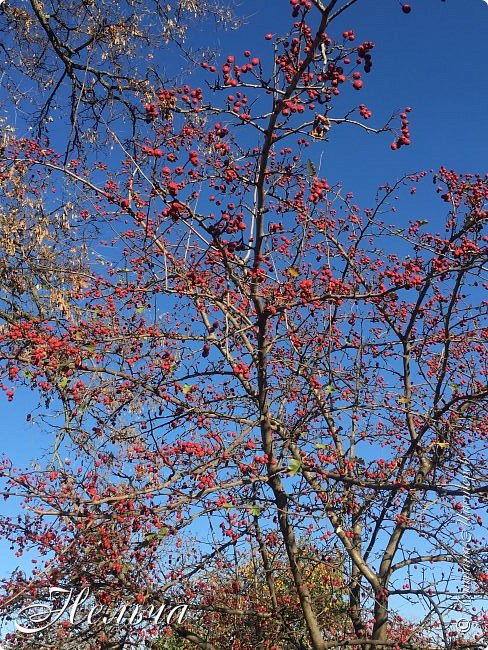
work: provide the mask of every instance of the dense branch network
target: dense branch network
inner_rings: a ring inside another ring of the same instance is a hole
[[[230,54],[219,68],[204,57],[200,62],[208,90],[188,85],[153,88],[130,148],[111,130],[122,160],[117,168],[58,155],[45,141],[19,137],[5,128],[0,160],[2,267],[1,386],[10,401],[21,386],[33,388],[42,400],[32,419],[51,429],[52,449],[31,471],[20,471],[6,458],[0,468],[5,498],[24,501],[25,516],[1,519],[2,532],[21,555],[32,547],[46,559],[30,572],[18,569],[4,584],[3,610],[13,616],[51,584],[92,591],[74,620],[47,627],[34,638],[8,633],[5,641],[21,648],[140,648],[275,648],[475,648],[487,626],[486,617],[471,610],[486,593],[486,482],[488,305],[483,291],[487,289],[487,177],[448,171],[409,175],[380,190],[374,207],[361,209],[346,186],[332,185],[316,170],[312,145],[327,143],[339,122],[376,132],[395,132],[392,150],[409,145],[408,109],[379,127],[369,127],[370,111],[364,104],[337,115],[335,96],[361,90],[363,73],[371,71],[373,42],[356,43],[353,30],[335,36],[333,20],[355,3],[292,1],[292,26],[284,38],[266,36],[274,53],[268,63],[246,50],[240,60]],[[141,620],[124,627],[85,621],[94,599],[109,609],[124,601],[135,607],[165,604],[190,603],[187,621],[167,621],[162,629]],[[393,204],[430,179],[447,218],[430,232],[422,219],[395,225]],[[413,623],[399,616],[400,603],[422,602],[423,621]],[[452,632],[452,610],[469,619],[473,633]],[[52,33],[51,44],[69,64],[73,52]],[[45,196],[63,181],[71,201]],[[42,25],[46,10],[34,3]],[[73,252],[87,252],[76,264]],[[469,542],[461,533],[469,524]]]

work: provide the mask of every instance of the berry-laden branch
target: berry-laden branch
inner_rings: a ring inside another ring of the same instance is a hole
[[[486,590],[483,506],[486,492],[488,306],[483,291],[488,287],[487,176],[450,171],[410,174],[380,189],[373,205],[362,209],[347,186],[323,177],[315,151],[341,135],[338,123],[380,135],[394,126],[370,127],[371,109],[354,101],[373,65],[371,40],[358,43],[354,31],[336,28],[355,2],[291,2],[292,21],[286,34],[264,36],[269,55],[227,54],[220,66],[203,56],[194,78],[211,81],[150,87],[138,108],[142,115],[129,146],[112,122],[103,123],[117,149],[110,160],[66,158],[46,142],[20,136],[2,127],[0,157],[0,374],[0,388],[9,402],[27,387],[39,401],[26,418],[51,446],[27,469],[5,458],[0,465],[1,494],[20,514],[1,516],[0,531],[20,559],[34,552],[32,569],[19,568],[2,585],[5,616],[14,617],[52,585],[91,592],[70,621],[69,611],[33,637],[10,630],[1,644],[22,648],[108,648],[112,644],[166,648],[210,647],[216,650],[343,647],[440,648],[451,638],[446,611],[455,608],[473,624],[472,633],[455,637],[459,648],[477,643],[487,621],[471,610]],[[443,223],[399,216],[395,208],[430,179]],[[94,605],[115,609],[122,602],[147,612],[120,626],[114,619],[87,621]],[[154,621],[149,613],[166,601],[189,604],[186,621]],[[392,149],[411,144],[406,107]],[[472,528],[468,562],[458,526],[462,515]],[[399,615],[401,598],[415,606],[420,625]]]

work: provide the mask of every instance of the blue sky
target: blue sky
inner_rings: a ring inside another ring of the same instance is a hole
[[[374,137],[344,126],[332,139],[325,154],[325,174],[335,180],[349,181],[352,191],[370,198],[377,185],[392,180],[403,173],[444,166],[462,171],[482,171],[486,169],[488,82],[486,62],[486,41],[488,29],[488,5],[482,0],[411,0],[411,14],[403,14],[399,0],[376,0],[372,2],[360,1],[342,16],[330,32],[339,33],[346,29],[355,29],[357,43],[368,39],[375,42],[372,73],[364,76],[364,88],[359,92],[350,91],[346,100],[365,103],[373,112],[372,124],[379,124],[394,111],[411,105],[410,123],[412,134],[412,145],[395,152],[389,151],[389,134]],[[239,53],[260,36],[264,52],[267,44],[262,38],[267,31],[278,33],[288,20],[288,12],[271,12],[276,2],[258,3],[253,2],[245,4],[251,23],[235,34],[232,50]],[[222,51],[227,52],[224,41],[229,35],[222,35]]]

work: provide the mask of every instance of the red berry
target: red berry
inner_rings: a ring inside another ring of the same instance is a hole
[[[356,90],[360,90],[363,86],[363,82],[361,79],[357,79],[353,82],[353,86]]]
[[[407,4],[404,4],[402,7],[402,11],[406,14],[410,13],[411,11],[411,6]]]
[[[273,37],[274,36],[270,33],[268,33],[265,35],[265,39],[267,40],[271,40]]]

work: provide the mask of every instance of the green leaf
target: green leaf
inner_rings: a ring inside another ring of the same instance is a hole
[[[144,540],[142,544],[142,546],[146,546],[152,544],[152,542],[158,539],[158,535],[154,533],[149,533],[145,535]]]
[[[303,464],[302,462],[295,459],[291,459],[288,466],[288,470],[290,474],[290,476],[295,476],[301,471]]]
[[[250,507],[250,511],[253,516],[258,517],[261,511],[261,509],[259,506],[255,505],[254,505]]]
[[[164,527],[160,529],[157,535],[157,537],[161,539],[162,538],[166,537],[169,533],[169,529],[165,527]]]
[[[327,446],[325,444],[321,443],[315,443],[315,447],[318,449],[325,449]]]
[[[307,162],[307,166],[309,175],[311,176],[315,176],[316,174],[316,170],[314,165],[312,161],[309,159]]]
[[[67,386],[68,382],[68,378],[66,377],[62,377],[59,381],[57,385],[58,385],[58,389],[59,387],[62,391]]]
[[[32,372],[28,371],[23,371],[22,374],[26,379],[31,379],[35,376],[34,375]]]
[[[325,387],[323,392],[326,394],[331,394],[335,389],[336,388],[332,385],[330,384]]]
[[[142,305],[136,308],[136,312],[139,314],[144,312],[146,310],[146,306]]]
[[[184,395],[188,394],[192,389],[192,386],[188,384],[185,383],[183,387],[182,391]]]

